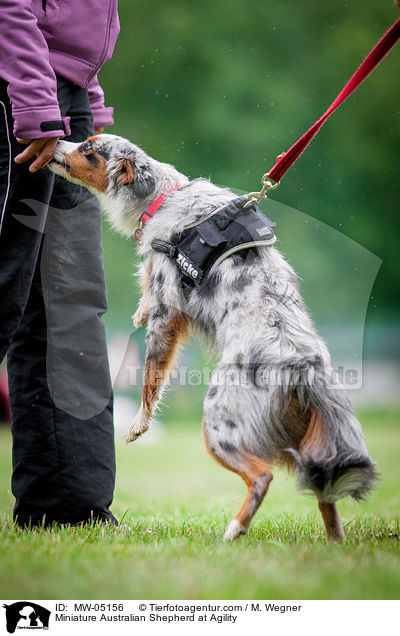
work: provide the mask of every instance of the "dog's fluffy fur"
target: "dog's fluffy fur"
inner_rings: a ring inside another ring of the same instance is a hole
[[[231,256],[222,262],[213,273],[189,294],[183,294],[176,266],[166,256],[150,249],[153,238],[169,239],[186,225],[199,220],[236,197],[231,191],[216,186],[206,179],[190,180],[170,165],[158,162],[127,140],[111,135],[99,135],[79,144],[60,141],[50,167],[56,172],[91,189],[98,197],[113,227],[128,236],[134,234],[140,216],[157,197],[177,183],[180,187],[169,195],[157,213],[144,227],[139,252],[145,259],[141,269],[143,296],[133,322],[137,326],[147,323],[146,375],[141,408],[127,436],[130,442],[147,430],[178,348],[189,327],[194,327],[214,343],[220,357],[214,379],[205,396],[203,429],[207,448],[217,461],[243,478],[249,488],[246,500],[224,535],[229,540],[246,532],[272,478],[271,463],[282,463],[295,470],[301,487],[313,491],[317,496],[329,539],[340,539],[344,536],[335,505],[336,500],[348,496],[361,500],[375,484],[376,469],[367,452],[360,425],[343,390],[332,385],[330,355],[307,312],[300,294],[297,275],[274,246],[265,246]]]

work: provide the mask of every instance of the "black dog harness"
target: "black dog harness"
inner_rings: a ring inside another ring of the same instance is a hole
[[[254,204],[248,205],[248,196],[244,195],[236,198],[227,205],[214,211],[206,218],[185,227],[180,233],[173,236],[170,243],[159,239],[154,239],[151,244],[152,248],[167,255],[175,264],[179,270],[182,284],[185,288],[198,286],[208,275],[212,273],[223,260],[240,251],[260,246],[272,245],[277,239],[272,228],[276,224],[265,216]]]

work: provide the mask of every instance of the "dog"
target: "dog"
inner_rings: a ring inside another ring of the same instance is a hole
[[[190,180],[171,165],[158,162],[128,140],[103,133],[82,143],[59,142],[50,165],[54,172],[91,190],[98,198],[112,226],[127,236],[133,236],[138,229],[139,220],[156,200],[160,208],[140,229],[139,253],[143,259],[140,274],[143,293],[133,320],[135,327],[147,324],[145,374],[141,407],[126,437],[130,443],[146,432],[181,345],[193,327],[215,346],[220,359],[214,374],[220,381],[210,383],[204,402],[203,432],[207,450],[218,463],[239,475],[247,485],[247,495],[239,511],[227,527],[224,538],[229,541],[245,534],[273,479],[271,467],[275,464],[284,465],[297,474],[300,488],[309,490],[316,495],[329,542],[345,538],[335,501],[348,496],[362,500],[376,484],[376,468],[367,451],[361,427],[343,389],[331,384],[332,364],[326,344],[317,332],[301,297],[297,275],[274,245],[266,245],[231,255],[220,263],[203,281],[188,292],[183,290],[178,269],[168,256],[152,249],[154,239],[170,240],[189,225],[197,223],[233,200],[237,195],[204,179]]]

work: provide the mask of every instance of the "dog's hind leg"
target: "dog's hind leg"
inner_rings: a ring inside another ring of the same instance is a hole
[[[330,503],[319,501],[318,503],[319,509],[322,515],[326,530],[328,542],[341,541],[345,540],[345,536],[338,511],[335,503]]]
[[[253,518],[264,498],[268,490],[269,485],[273,478],[269,465],[263,460],[245,451],[240,451],[227,442],[210,442],[207,430],[207,424],[203,420],[203,433],[207,450],[216,461],[226,468],[240,475],[246,484],[247,488],[247,493],[244,501],[238,512],[228,526],[224,536],[224,540],[229,541],[236,539],[240,536],[246,534]]]
[[[323,417],[318,413],[317,409],[313,408],[309,424],[306,433],[301,441],[299,448],[305,462],[314,467],[313,474],[315,480],[323,475],[328,469],[331,460],[328,454],[333,455],[334,451],[331,446],[331,437],[327,426]],[[323,494],[324,487],[319,484],[319,489],[314,491],[317,495],[319,509],[325,525],[328,542],[341,541],[345,539],[344,533],[339,514],[335,503],[324,501]],[[313,470],[309,468],[308,470],[309,474]]]
[[[141,407],[125,437],[128,443],[135,440],[149,429],[152,417],[157,403],[160,398],[163,384],[168,380],[169,373],[175,362],[181,342],[186,336],[188,327],[186,318],[181,314],[176,312],[171,314],[165,307],[159,306],[155,311],[150,313],[146,337],[147,345],[144,382],[143,387]]]

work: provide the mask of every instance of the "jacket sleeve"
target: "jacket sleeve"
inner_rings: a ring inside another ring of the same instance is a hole
[[[94,127],[103,127],[114,124],[114,120],[113,116],[114,110],[112,107],[106,107],[104,101],[104,93],[99,83],[97,76],[94,76],[88,86],[88,91],[91,109],[93,114],[93,119]]]
[[[0,77],[8,82],[8,94],[11,102],[14,121],[14,136],[21,138],[35,138],[70,135],[69,117],[62,118],[57,99],[57,84],[55,74],[50,64],[48,46],[32,11],[30,0],[0,0]]]

